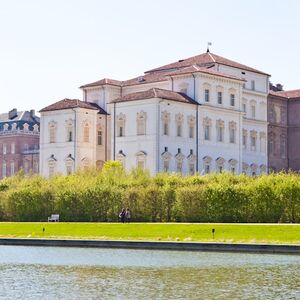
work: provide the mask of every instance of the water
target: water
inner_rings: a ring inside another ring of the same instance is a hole
[[[109,249],[42,247],[0,246],[0,299],[300,299],[300,256],[284,255],[196,252],[162,251]]]

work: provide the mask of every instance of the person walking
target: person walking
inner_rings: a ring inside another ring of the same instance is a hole
[[[131,212],[130,212],[129,208],[126,208],[125,216],[127,224],[128,223],[130,223],[131,216]]]
[[[124,223],[125,222],[126,214],[125,208],[122,208],[121,213],[120,211],[119,217],[122,223]]]

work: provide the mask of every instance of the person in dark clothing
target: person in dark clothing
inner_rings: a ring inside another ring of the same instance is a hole
[[[126,212],[125,208],[122,208],[121,213],[120,211],[119,217],[122,223],[126,222],[125,221],[126,216]]]
[[[130,212],[129,208],[126,208],[125,214],[125,218],[127,223],[130,223],[131,216],[131,212]]]

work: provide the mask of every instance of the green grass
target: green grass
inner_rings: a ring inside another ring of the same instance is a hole
[[[300,244],[300,225],[290,224],[205,224],[173,223],[133,223],[129,224],[111,223],[30,223],[4,222],[0,224],[0,237],[5,238],[29,238],[86,239],[117,240],[133,240],[156,241],[182,241],[240,243]],[[215,230],[215,236],[213,240],[212,231],[213,227]],[[45,228],[45,232],[43,234],[43,228]]]

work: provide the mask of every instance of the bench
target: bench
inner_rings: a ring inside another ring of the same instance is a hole
[[[48,222],[59,222],[59,214],[52,214],[51,217],[48,217]]]

